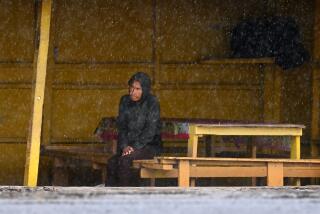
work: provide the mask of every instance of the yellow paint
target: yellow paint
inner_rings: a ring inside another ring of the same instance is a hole
[[[291,159],[300,159],[300,153],[301,155],[300,148],[300,137],[296,136],[298,137],[293,137],[293,139],[291,145],[291,151],[290,155]]]
[[[26,160],[24,181],[24,185],[31,187],[37,186],[40,147],[42,116],[44,95],[46,75],[47,60],[49,40],[50,25],[51,13],[51,0],[43,0],[42,5],[40,27],[40,41],[35,74],[36,78],[33,95],[33,108],[32,117],[31,130],[29,130],[29,138],[27,144]]]

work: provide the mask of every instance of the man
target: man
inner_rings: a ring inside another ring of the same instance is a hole
[[[129,94],[122,97],[120,101],[119,110],[119,114],[117,119],[118,133],[118,150],[117,154],[108,160],[107,169],[107,177],[106,186],[134,186],[138,185],[138,179],[136,171],[131,168],[133,160],[146,159],[151,159],[161,151],[161,140],[160,131],[161,127],[160,116],[160,107],[157,98],[150,93],[151,85],[151,81],[148,75],[142,72],[138,72],[132,76],[128,82],[129,88]]]

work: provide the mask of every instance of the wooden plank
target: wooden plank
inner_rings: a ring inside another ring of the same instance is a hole
[[[166,163],[172,163],[175,161],[182,160],[186,160],[195,161],[191,163],[193,164],[195,163],[199,164],[202,162],[210,162],[208,161],[217,162],[228,162],[232,163],[233,162],[244,163],[249,162],[247,163],[258,162],[271,162],[290,163],[313,163],[318,164],[320,163],[320,159],[285,159],[259,158],[254,159],[250,158],[216,158],[218,157],[211,158],[199,157],[195,158],[189,157],[156,157],[159,161],[163,161]]]
[[[279,128],[273,127],[234,127],[226,126],[216,127],[208,125],[208,126],[199,125],[196,130],[196,134],[201,135],[220,135],[241,136],[301,136],[302,134],[302,128],[293,128],[277,127]]]
[[[181,160],[179,161],[178,172],[178,183],[179,187],[189,187],[190,185],[190,164],[188,160]]]
[[[273,163],[269,162],[268,164],[267,162],[267,185],[270,186],[283,186],[283,177],[284,179],[283,170],[283,163]]]
[[[302,178],[320,178],[320,167],[306,167],[308,166],[302,167],[296,167],[292,166],[294,167],[284,167],[284,177]]]
[[[204,60],[200,61],[200,63],[205,64],[242,64],[274,64],[274,58],[223,58],[221,59],[214,59]]]
[[[177,178],[178,176],[178,171],[177,169],[169,170],[163,171],[165,170],[158,170],[142,168],[140,171],[140,174],[141,178]]]
[[[149,163],[141,163],[141,165],[140,163],[141,167],[152,169],[168,170],[172,170],[173,168],[173,166],[171,165],[165,164]]]
[[[46,75],[47,61],[48,50],[50,29],[51,9],[52,0],[43,0],[42,3],[41,17],[40,28],[40,41],[36,67],[35,74],[36,81],[33,90],[33,107],[31,125],[30,127],[26,153],[26,160],[24,178],[24,185],[31,187],[37,186],[38,168],[39,163],[40,143],[43,105]]]
[[[190,177],[206,178],[215,177],[266,177],[267,175],[267,168],[265,164],[264,166],[258,167],[238,167],[240,166],[234,167],[220,167],[216,166],[212,167],[191,167],[190,170]]]

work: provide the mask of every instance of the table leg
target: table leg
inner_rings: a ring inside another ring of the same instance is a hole
[[[53,174],[52,183],[53,186],[67,186],[68,184],[68,180],[69,176],[68,175],[68,171],[66,167],[66,164],[64,160],[60,158],[54,158]]]
[[[197,157],[197,151],[198,141],[198,137],[195,132],[195,127],[194,125],[190,125],[189,129],[189,133],[188,148],[188,156],[191,157]]]
[[[293,159],[298,159],[299,161],[300,157],[300,136],[294,136],[292,141],[291,144],[291,149],[290,158]],[[292,179],[290,179],[290,181],[291,185],[300,186],[301,182],[300,183],[300,179],[296,178]]]

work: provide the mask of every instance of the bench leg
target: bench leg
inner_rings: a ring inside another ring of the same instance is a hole
[[[190,168],[189,161],[187,160],[181,160],[179,161],[178,176],[178,183],[179,187],[189,187],[190,185]]]
[[[247,152],[251,158],[256,158],[257,151],[257,147],[256,143],[252,137],[250,137],[249,140],[247,147]],[[257,179],[256,177],[252,177],[251,180],[251,184],[252,186],[256,186],[257,184]]]
[[[68,184],[68,180],[69,176],[68,175],[68,171],[66,167],[66,163],[63,159],[59,158],[54,158],[53,174],[52,183],[53,186],[67,186]]]
[[[150,187],[155,187],[155,178],[150,178]]]
[[[283,163],[278,163],[270,162],[268,163],[267,164],[267,185],[270,186],[283,186]]]

